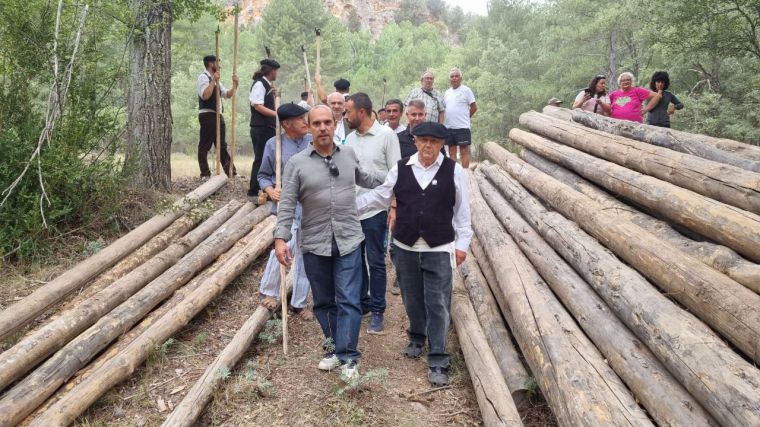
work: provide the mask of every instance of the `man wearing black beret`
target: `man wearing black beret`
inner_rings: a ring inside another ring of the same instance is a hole
[[[428,348],[428,379],[433,386],[447,385],[450,358],[445,349],[450,319],[450,306],[452,287],[453,269],[464,261],[472,235],[467,182],[461,166],[441,153],[449,131],[441,123],[425,122],[414,127],[414,139],[418,152],[401,160],[390,170],[384,184],[356,198],[359,214],[376,209],[390,208],[396,212],[395,224],[391,224],[393,235],[393,261],[398,275],[402,298],[410,324],[408,331],[409,342],[405,350],[406,357],[420,358],[427,340]]]
[[[288,103],[278,107],[277,114],[283,129],[281,159],[281,170],[285,171],[285,166],[293,156],[309,147],[313,139],[306,119],[307,110],[294,103]],[[294,257],[293,270],[294,283],[291,300],[291,308],[305,320],[310,320],[313,315],[306,305],[310,285],[303,266],[303,257],[299,246],[302,211],[301,203],[297,203],[291,229],[292,238],[287,243],[290,250]],[[277,204],[280,200],[281,191],[276,188],[276,138],[274,137],[267,141],[263,156],[262,163],[257,177],[260,186],[270,199]],[[261,281],[259,291],[264,298],[260,303],[270,310],[276,309],[280,293],[280,269],[274,250],[272,250]],[[273,213],[276,214],[276,207],[273,206]]]
[[[275,136],[276,115],[275,108],[275,95],[273,83],[276,79],[280,65],[277,61],[268,58],[260,61],[260,69],[253,74],[253,82],[249,98],[251,111],[250,132],[253,146],[254,156],[248,193],[248,197],[256,202],[263,202],[265,196],[259,194],[261,190],[257,177],[261,164],[266,143],[271,138]]]

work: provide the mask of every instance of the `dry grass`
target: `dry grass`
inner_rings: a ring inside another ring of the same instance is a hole
[[[197,158],[195,155],[189,155],[182,153],[172,153],[171,158],[171,173],[173,179],[187,177],[198,177],[200,174]],[[234,161],[239,173],[247,176],[250,170],[253,160],[253,156],[246,156],[243,155],[235,157]],[[209,165],[213,174],[216,162],[215,156],[213,151],[209,153],[208,160]]]

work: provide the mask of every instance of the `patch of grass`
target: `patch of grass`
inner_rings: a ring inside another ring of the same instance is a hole
[[[271,344],[275,343],[282,334],[282,320],[278,318],[276,314],[269,320],[266,323],[263,331],[259,333],[258,337],[261,341],[266,343]]]
[[[384,368],[379,369],[372,369],[361,375],[361,373],[354,378],[350,379],[346,377],[341,372],[341,380],[346,384],[342,387],[340,387],[335,390],[336,395],[341,396],[369,387],[374,384],[381,384],[388,378],[388,369]]]
[[[182,153],[171,153],[171,168],[172,178],[185,177],[200,177],[200,171],[196,155],[189,155]],[[253,156],[236,155],[234,160],[238,173],[245,171],[250,171],[250,167],[253,161]],[[209,153],[208,158],[209,165],[213,173],[215,169],[216,162],[215,155],[213,148]]]
[[[202,331],[195,336],[194,340],[193,340],[196,345],[196,346],[200,347],[204,345],[208,337],[208,332],[204,331]]]
[[[533,397],[534,396],[540,392],[537,381],[536,380],[534,376],[529,376],[525,383],[526,390],[528,391],[529,395],[529,396]]]

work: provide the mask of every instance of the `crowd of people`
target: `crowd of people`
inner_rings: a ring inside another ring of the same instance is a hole
[[[676,110],[682,109],[683,105],[674,94],[668,91],[670,81],[668,73],[664,71],[657,71],[651,77],[648,89],[634,85],[635,77],[631,72],[624,72],[619,75],[617,81],[619,88],[607,94],[606,76],[602,74],[594,76],[589,85],[578,93],[570,109],[580,109],[617,119],[643,123],[645,115],[647,124],[662,127],[670,127],[670,118]],[[547,105],[562,106],[562,101],[557,98],[551,98]]]
[[[274,232],[275,243],[260,284],[261,304],[272,310],[279,304],[280,269],[285,266],[293,268],[293,288],[290,304],[293,311],[305,319],[316,317],[324,336],[324,354],[316,368],[327,371],[339,369],[344,380],[358,377],[359,337],[363,315],[369,316],[367,334],[384,336],[387,282],[386,254],[388,250],[398,278],[391,293],[400,294],[408,319],[408,343],[403,352],[409,358],[420,358],[427,348],[428,378],[434,387],[448,384],[449,356],[446,351],[454,268],[464,261],[472,235],[465,170],[470,165],[471,119],[478,109],[473,91],[462,83],[462,71],[456,67],[449,71],[450,86],[443,94],[434,88],[434,74],[428,71],[420,76],[420,84],[404,100],[390,99],[376,111],[369,96],[364,92],[350,93],[350,82],[342,78],[334,82],[335,91],[327,95],[320,75],[315,75],[316,100],[308,89],[301,94],[300,101],[275,107],[275,84],[281,64],[270,58],[262,60],[253,77],[249,97],[251,115],[250,130],[254,154],[248,197],[257,205],[270,201],[278,222]],[[198,156],[202,180],[210,177],[206,154],[216,142],[217,84],[221,97],[233,98],[239,82],[235,75],[231,91],[220,85],[218,57],[204,57],[205,70],[198,78],[200,136]],[[234,175],[223,137],[220,142],[225,173]],[[277,186],[277,143],[281,144],[282,186]],[[282,126],[281,138],[275,138],[277,122]],[[313,300],[313,312],[307,305],[309,291]]]

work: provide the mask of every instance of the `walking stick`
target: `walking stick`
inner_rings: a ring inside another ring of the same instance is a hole
[[[315,28],[316,40],[316,58],[315,75],[320,75],[321,71],[321,32],[320,28]],[[320,96],[316,93],[315,99]],[[308,73],[308,66],[307,68],[307,75]]]
[[[301,45],[301,47],[306,73],[306,77],[309,87],[309,92],[311,92],[311,87],[312,89],[310,74],[308,64],[307,57],[305,49],[303,45]]]
[[[288,318],[286,280],[287,271],[285,265],[280,265],[280,295],[282,319],[283,352],[286,357],[288,354],[288,325],[287,327]],[[282,140],[279,116],[276,116],[276,151],[275,174],[276,177],[275,186],[276,191],[281,191],[282,185]],[[276,91],[275,98],[275,111],[280,107],[280,96],[279,91]],[[279,206],[279,202],[276,204]]]
[[[384,76],[383,81],[383,95],[381,107],[385,107],[386,88],[387,79]]]
[[[221,104],[221,96],[219,82],[215,83],[216,107],[216,147],[215,151],[216,157],[216,166],[215,171],[218,176],[221,172]],[[215,52],[217,64],[217,72],[220,72],[219,61],[219,36],[220,30],[218,24],[215,34]]]
[[[231,147],[229,168],[228,175],[229,177],[233,177],[234,169],[234,158],[236,150],[236,107],[235,96],[233,99],[231,112],[232,116],[231,121],[231,127],[232,131],[231,136]],[[233,56],[233,70],[232,72],[233,76],[237,76],[238,31],[239,27],[238,23],[239,19],[239,3],[235,6],[234,29]],[[237,95],[236,90],[234,95]]]

